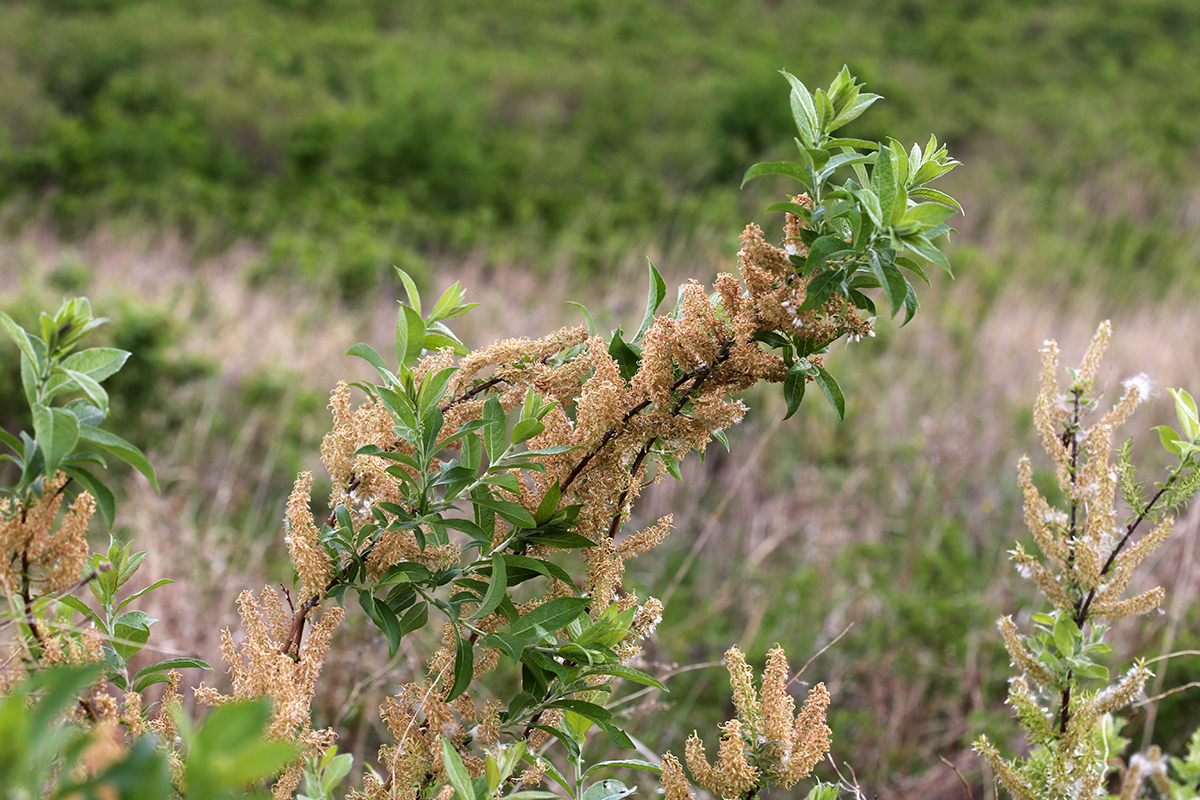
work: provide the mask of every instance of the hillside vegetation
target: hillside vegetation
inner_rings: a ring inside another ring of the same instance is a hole
[[[1194,226],[1200,133],[1192,123],[1200,96],[1200,7],[1183,0],[1054,4],[847,0],[842,3],[578,1],[481,4],[444,0],[48,1],[8,3],[0,11],[0,189],[10,224],[45,219],[70,236],[118,220],[181,232],[202,252],[213,253],[246,238],[265,246],[258,273],[335,279],[346,293],[370,287],[396,263],[418,270],[434,254],[482,253],[487,260],[592,273],[725,230],[724,244],[760,203],[737,189],[743,169],[761,156],[786,157],[791,134],[779,68],[804,76],[830,75],[844,63],[889,101],[854,134],[870,137],[885,129],[909,141],[937,132],[972,168],[960,178],[974,240],[1029,271],[1035,246],[1065,274],[1137,271],[1159,289],[1178,278],[1196,246],[1176,239]]]

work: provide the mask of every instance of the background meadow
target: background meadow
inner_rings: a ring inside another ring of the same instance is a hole
[[[1003,703],[1008,660],[993,623],[1000,614],[1034,611],[1004,552],[1023,534],[1015,460],[1038,450],[1030,419],[1041,340],[1053,336],[1073,363],[1102,318],[1116,330],[1102,384],[1144,371],[1160,385],[1199,390],[1200,120],[1200,8],[1189,2],[1002,3],[942,2],[512,2],[490,6],[452,2],[345,0],[212,1],[45,0],[0,6],[0,307],[20,322],[78,292],[113,321],[103,335],[135,356],[111,382],[115,423],[156,462],[163,494],[129,477],[117,531],[152,553],[142,573],[179,581],[145,598],[156,625],[150,645],[218,663],[219,628],[235,623],[235,595],[287,575],[280,519],[296,471],[314,469],[335,380],[367,377],[345,350],[358,340],[386,346],[396,317],[396,264],[434,292],[460,279],[479,308],[455,327],[470,347],[575,322],[568,298],[586,303],[603,329],[637,324],[649,257],[673,286],[732,268],[739,231],[752,219],[777,236],[781,222],[760,210],[789,187],[779,180],[737,187],[748,164],[792,155],[783,67],[811,85],[825,85],[844,62],[882,100],[847,135],[894,133],[908,145],[936,133],[964,164],[944,180],[966,209],[948,249],[958,280],[938,278],[907,331],[885,324],[852,371],[828,361],[849,397],[845,423],[815,402],[784,424],[780,397],[750,395],[751,417],[679,485],[660,485],[638,510],[646,519],[674,511],[676,530],[654,557],[632,562],[629,581],[667,601],[666,617],[646,655],[673,693],[631,697],[624,708],[651,749],[670,747],[728,717],[721,653],[735,642],[758,664],[777,641],[800,663],[829,644],[804,677],[830,686],[835,759],[849,762],[870,797],[964,797],[954,765],[987,797],[991,784],[968,745],[982,731],[1001,743],[1016,734]],[[375,707],[406,674],[421,671],[427,647],[408,641],[393,662],[361,625],[335,642],[317,725],[338,724],[344,749],[370,760],[379,740]],[[1167,614],[1115,629],[1118,650],[1148,654],[1200,648],[1198,516],[1190,513],[1141,578],[1168,587]],[[1192,688],[1140,709],[1129,730],[1176,750],[1200,721]],[[1157,664],[1152,695],[1200,678],[1200,659],[1185,655]],[[16,351],[0,349],[0,426],[15,428]],[[1139,450],[1161,463],[1149,426],[1172,421],[1165,394],[1135,420]]]

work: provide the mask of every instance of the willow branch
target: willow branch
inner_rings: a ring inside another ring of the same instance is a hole
[[[670,413],[671,417],[678,416],[687,402],[699,392],[714,369],[728,359],[733,343],[732,338],[723,344],[714,362],[696,373],[694,382],[680,398]],[[608,537],[614,539],[624,512],[622,511],[631,489],[627,486],[618,499],[616,512],[609,526]],[[640,449],[630,469],[631,479],[635,479],[644,461],[658,437],[651,437]],[[677,388],[683,384],[677,382],[673,388]]]

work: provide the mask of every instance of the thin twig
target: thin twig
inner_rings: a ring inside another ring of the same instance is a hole
[[[1158,695],[1144,699],[1133,704],[1133,707],[1142,707],[1158,701],[1172,694],[1192,688],[1200,687],[1200,681],[1195,681],[1174,688]]]
[[[503,377],[493,377],[458,396],[452,399],[440,408],[443,413],[447,412],[456,405],[463,403],[480,393],[488,390],[501,383],[507,382]]]
[[[1193,656],[1200,655],[1200,650],[1183,650],[1181,651],[1176,651],[1159,656],[1151,659],[1147,659],[1144,663],[1148,664],[1172,658],[1171,657],[1192,655]]]
[[[854,623],[850,622],[846,628],[833,639],[813,655],[787,684],[785,688],[790,687],[792,683],[796,681],[812,663],[845,636],[852,627]]]
[[[966,790],[969,800],[974,800],[970,786],[963,774],[954,764],[939,754],[938,758],[955,772]]]

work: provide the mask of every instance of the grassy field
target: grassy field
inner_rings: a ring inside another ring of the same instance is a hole
[[[315,469],[330,385],[365,376],[343,352],[358,340],[386,346],[396,310],[392,263],[412,270],[433,290],[460,279],[480,308],[457,328],[468,345],[549,331],[576,318],[566,299],[585,301],[602,329],[637,322],[647,256],[671,284],[729,269],[745,222],[779,226],[760,211],[782,184],[736,187],[748,163],[790,154],[784,67],[811,84],[825,84],[843,62],[886,100],[861,121],[864,136],[889,131],[909,142],[937,133],[966,164],[947,179],[967,210],[949,250],[959,280],[937,282],[913,324],[856,345],[873,352],[867,369],[833,369],[850,399],[845,424],[814,402],[785,424],[779,397],[751,396],[752,418],[731,436],[732,451],[689,466],[687,487],[659,486],[638,513],[675,513],[677,531],[629,580],[669,602],[650,660],[671,678],[672,695],[631,698],[640,738],[658,752],[723,719],[724,671],[711,665],[734,642],[757,661],[777,641],[800,663],[830,643],[805,676],[830,685],[836,759],[850,763],[870,797],[962,798],[950,761],[987,797],[991,789],[968,745],[981,730],[1002,742],[1014,732],[1003,703],[1008,662],[993,623],[1000,614],[1033,610],[1004,553],[1023,533],[1014,464],[1037,446],[1030,419],[1041,340],[1056,337],[1071,363],[1102,318],[1115,321],[1108,385],[1144,371],[1160,385],[1200,389],[1196,261],[1200,251],[1200,134],[1192,123],[1200,100],[1200,10],[1191,3],[998,4],[901,2],[791,3],[523,2],[485,7],[443,2],[57,2],[0,8],[0,305],[20,321],[78,291],[114,322],[106,335],[136,355],[114,390],[117,427],[138,432],[165,482],[160,496],[130,477],[119,531],[153,553],[143,572],[180,581],[152,596],[156,646],[217,661],[219,627],[235,623],[234,599],[241,589],[284,578],[281,505],[297,469]],[[421,643],[410,643],[388,664],[364,628],[348,633],[324,680],[340,688],[319,711],[344,731],[343,746],[370,760],[380,735],[374,710],[402,674],[423,669]],[[1171,600],[1156,624],[1117,629],[1118,650],[1148,654],[1200,646],[1198,516],[1190,513],[1144,578],[1165,584]],[[1177,746],[1198,723],[1192,692],[1173,695],[1134,719],[1134,735]],[[0,425],[12,429],[15,353],[0,350]],[[1200,678],[1200,661],[1181,657],[1161,664],[1156,692]],[[1170,420],[1167,396],[1140,415],[1139,432]],[[1153,433],[1137,443],[1152,456]]]

